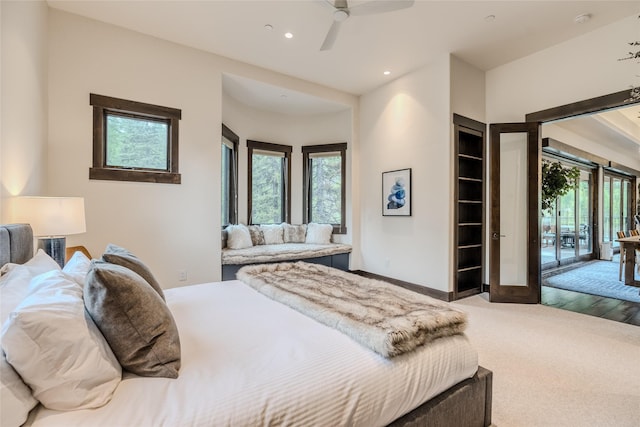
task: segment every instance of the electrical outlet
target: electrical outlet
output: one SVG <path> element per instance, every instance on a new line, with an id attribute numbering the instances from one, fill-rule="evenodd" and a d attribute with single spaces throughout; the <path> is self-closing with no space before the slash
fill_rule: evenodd
<path id="1" fill-rule="evenodd" d="M 180 281 L 187 281 L 188 275 L 186 270 L 180 270 L 178 273 L 179 282 Z"/>

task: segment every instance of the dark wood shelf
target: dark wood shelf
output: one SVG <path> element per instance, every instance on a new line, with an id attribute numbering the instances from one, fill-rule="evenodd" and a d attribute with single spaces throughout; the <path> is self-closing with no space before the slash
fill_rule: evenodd
<path id="1" fill-rule="evenodd" d="M 453 118 L 455 137 L 455 217 L 454 240 L 457 244 L 454 250 L 454 300 L 481 292 L 484 278 L 485 238 L 485 138 L 486 125 L 482 123 L 454 114 Z"/>
<path id="2" fill-rule="evenodd" d="M 463 272 L 475 270 L 480 269 L 483 267 L 480 265 L 478 266 L 474 266 L 462 268 L 458 269 L 458 272 Z"/>

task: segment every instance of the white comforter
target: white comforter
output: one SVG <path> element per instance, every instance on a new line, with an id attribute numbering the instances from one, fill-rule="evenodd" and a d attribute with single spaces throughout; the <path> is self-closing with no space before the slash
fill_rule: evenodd
<path id="1" fill-rule="evenodd" d="M 110 403 L 99 409 L 61 412 L 37 408 L 29 419 L 33 426 L 225 426 L 293 425 L 298 426 L 368 426 L 385 425 L 456 383 L 472 376 L 477 368 L 477 354 L 464 335 L 443 338 L 417 350 L 388 360 L 363 347 L 346 336 L 260 294 L 237 280 L 165 290 L 165 295 L 179 329 L 182 348 L 182 364 L 179 379 L 143 378 L 127 375 L 118 387 Z"/>

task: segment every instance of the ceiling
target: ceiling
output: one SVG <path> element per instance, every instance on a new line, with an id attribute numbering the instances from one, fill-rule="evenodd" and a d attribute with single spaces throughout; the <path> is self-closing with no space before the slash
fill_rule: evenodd
<path id="1" fill-rule="evenodd" d="M 606 141 L 607 145 L 625 149 L 625 152 L 636 151 L 640 154 L 640 105 L 636 104 L 627 107 L 615 109 L 595 114 L 579 116 L 566 120 L 555 122 L 556 125 L 585 138 L 595 141 Z"/>
<path id="2" fill-rule="evenodd" d="M 394 78 L 434 61 L 440 55 L 451 53 L 482 70 L 488 70 L 639 12 L 638 1 L 436 1 L 418 0 L 409 8 L 381 14 L 349 17 L 343 24 L 333 49 L 320 52 L 320 47 L 333 21 L 331 5 L 321 0 L 264 0 L 200 1 L 178 0 L 171 1 L 135 0 L 87 1 L 49 0 L 48 4 L 52 7 L 116 25 L 276 71 L 357 95 L 363 94 Z M 581 24 L 574 23 L 575 16 L 588 13 L 592 18 Z M 353 7 L 364 1 L 350 0 L 348 6 Z M 285 39 L 284 32 L 293 32 L 293 38 Z M 392 71 L 389 76 L 382 75 L 385 70 Z M 492 14 L 496 19 L 484 19 Z M 264 29 L 268 23 L 273 30 Z"/>
<path id="3" fill-rule="evenodd" d="M 167 1 L 147 0 L 93 0 L 89 1 L 47 0 L 50 7 L 87 17 L 296 77 L 353 94 L 360 95 L 450 53 L 482 70 L 491 69 L 639 12 L 640 1 L 442 1 L 417 0 L 410 8 L 375 15 L 352 16 L 343 22 L 333 49 L 321 52 L 320 47 L 333 21 L 331 7 L 325 0 L 208 0 L 202 1 L 180 0 Z M 315 114 L 335 112 L 347 107 L 310 96 L 237 76 L 223 75 L 223 88 L 226 94 L 251 107 L 289 114 Z M 619 111 L 563 122 L 561 126 L 586 129 L 640 148 L 637 112 L 635 108 L 627 115 Z M 586 13 L 591 18 L 578 24 L 575 18 Z M 351 9 L 364 1 L 349 0 Z M 285 31 L 294 34 L 290 40 L 284 37 Z"/>

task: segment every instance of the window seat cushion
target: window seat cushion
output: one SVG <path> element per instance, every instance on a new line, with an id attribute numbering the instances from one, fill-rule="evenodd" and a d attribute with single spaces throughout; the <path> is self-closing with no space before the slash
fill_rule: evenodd
<path id="1" fill-rule="evenodd" d="M 238 265 L 285 261 L 298 260 L 326 256 L 344 253 L 350 253 L 352 249 L 351 245 L 335 243 L 327 244 L 286 243 L 282 244 L 273 244 L 253 246 L 249 248 L 237 249 L 222 248 L 222 265 Z"/>

